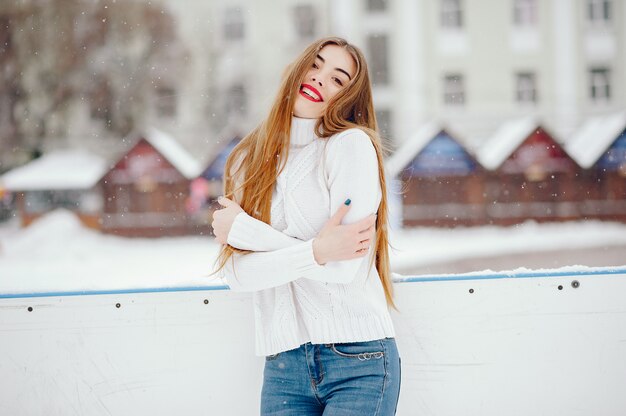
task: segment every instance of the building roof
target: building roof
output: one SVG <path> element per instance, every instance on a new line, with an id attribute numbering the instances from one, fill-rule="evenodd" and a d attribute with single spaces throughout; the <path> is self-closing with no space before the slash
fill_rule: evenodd
<path id="1" fill-rule="evenodd" d="M 140 137 L 143 137 L 177 169 L 188 179 L 192 179 L 198 176 L 202 170 L 202 166 L 199 161 L 190 155 L 173 137 L 162 131 L 152 127 L 146 129 L 144 134 L 140 134 Z"/>
<path id="2" fill-rule="evenodd" d="M 224 173 L 226 161 L 228 157 L 236 145 L 243 139 L 239 136 L 234 136 L 230 141 L 224 141 L 224 143 L 216 154 L 214 154 L 212 159 L 206 168 L 203 170 L 202 175 L 204 178 L 209 180 L 214 179 L 221 179 Z"/>
<path id="3" fill-rule="evenodd" d="M 103 174 L 107 171 L 108 167 L 106 160 L 85 150 L 73 149 L 67 149 L 50 152 L 24 165 L 11 170 L 0 177 L 0 185 L 11 191 L 58 190 L 81 189 L 88 189 L 94 186 Z"/>
<path id="4" fill-rule="evenodd" d="M 386 160 L 385 165 L 387 173 L 390 177 L 396 177 L 415 157 L 424 147 L 444 129 L 442 125 L 438 122 L 433 121 L 423 125 L 412 135 Z"/>
<path id="5" fill-rule="evenodd" d="M 524 117 L 506 122 L 497 129 L 494 134 L 482 143 L 477 154 L 477 158 L 483 167 L 490 170 L 495 170 L 520 146 L 522 142 L 530 136 L 540 125 L 534 117 Z"/>
<path id="6" fill-rule="evenodd" d="M 592 117 L 586 120 L 581 127 L 565 145 L 566 150 L 576 161 L 582 168 L 589 168 L 595 164 L 604 153 L 626 128 L 626 110 L 608 115 L 598 116 Z"/>

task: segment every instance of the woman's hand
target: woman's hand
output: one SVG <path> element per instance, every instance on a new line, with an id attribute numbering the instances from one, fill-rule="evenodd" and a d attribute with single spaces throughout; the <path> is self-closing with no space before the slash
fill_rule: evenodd
<path id="1" fill-rule="evenodd" d="M 237 203 L 222 196 L 216 201 L 225 208 L 214 211 L 212 226 L 217 241 L 221 244 L 227 244 L 227 238 L 235 218 L 239 213 L 244 211 Z"/>
<path id="2" fill-rule="evenodd" d="M 341 225 L 341 221 L 351 206 L 343 204 L 336 212 L 326 223 L 313 242 L 313 250 L 315 259 L 317 263 L 322 265 L 330 261 L 346 260 L 365 256 L 369 251 L 370 244 L 376 232 L 375 226 L 377 215 L 373 214 L 355 223 L 347 225 Z"/>

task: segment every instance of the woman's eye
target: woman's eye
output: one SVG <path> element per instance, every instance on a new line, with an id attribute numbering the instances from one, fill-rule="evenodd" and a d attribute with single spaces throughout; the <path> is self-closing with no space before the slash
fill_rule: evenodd
<path id="1" fill-rule="evenodd" d="M 336 78 L 335 77 L 335 81 L 341 86 L 343 86 L 343 84 L 340 79 Z"/>
<path id="2" fill-rule="evenodd" d="M 313 63 L 312 66 L 313 68 L 317 69 L 318 67 L 316 63 Z"/>

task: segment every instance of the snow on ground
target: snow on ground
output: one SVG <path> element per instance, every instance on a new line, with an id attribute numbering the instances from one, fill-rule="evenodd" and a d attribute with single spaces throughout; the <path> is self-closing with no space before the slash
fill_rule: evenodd
<path id="1" fill-rule="evenodd" d="M 211 237 L 194 236 L 153 239 L 128 238 L 106 235 L 84 227 L 71 212 L 61 209 L 48 214 L 24 229 L 20 229 L 16 221 L 0 226 L 0 293 L 18 293 L 105 290 L 222 285 L 222 281 L 210 276 L 219 246 Z M 424 228 L 391 231 L 391 252 L 392 270 L 405 270 L 415 266 L 489 255 L 525 253 L 531 251 L 576 248 L 618 246 L 626 244 L 626 224 L 591 221 L 566 223 L 540 224 L 530 222 L 512 227 L 477 227 L 450 229 Z"/>
<path id="2" fill-rule="evenodd" d="M 56 210 L 21 230 L 4 231 L 0 233 L 0 293 L 93 290 L 223 284 L 219 279 L 212 281 L 205 275 L 209 274 L 219 246 L 208 237 L 185 237 L 154 239 L 133 239 L 101 234 L 97 231 L 84 227 L 71 211 Z"/>
<path id="3" fill-rule="evenodd" d="M 520 254 L 545 250 L 560 250 L 607 247 L 626 245 L 626 224 L 596 221 L 556 223 L 538 223 L 530 221 L 525 223 L 509 227 L 487 226 L 450 229 L 424 228 L 407 229 L 396 233 L 391 237 L 392 252 L 392 269 L 405 270 L 430 264 L 448 262 L 470 258 Z M 626 253 L 624 253 L 624 263 L 626 266 Z"/>

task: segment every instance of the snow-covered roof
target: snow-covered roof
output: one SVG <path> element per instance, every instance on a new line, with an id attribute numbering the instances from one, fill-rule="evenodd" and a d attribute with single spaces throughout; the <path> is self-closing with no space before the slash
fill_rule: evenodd
<path id="1" fill-rule="evenodd" d="M 415 157 L 424 147 L 444 129 L 442 125 L 438 122 L 433 121 L 423 125 L 400 146 L 385 162 L 388 177 L 396 177 Z"/>
<path id="2" fill-rule="evenodd" d="M 145 134 L 141 135 L 153 146 L 177 169 L 188 179 L 192 179 L 196 177 L 201 173 L 202 167 L 199 161 L 194 158 L 171 136 L 158 129 L 153 127 L 145 129 Z"/>
<path id="3" fill-rule="evenodd" d="M 566 144 L 565 149 L 577 162 L 582 168 L 589 168 L 594 165 L 603 154 L 626 128 L 626 110 L 618 113 L 614 113 L 609 115 L 597 116 L 589 118 Z"/>
<path id="4" fill-rule="evenodd" d="M 478 152 L 477 157 L 482 166 L 490 170 L 496 169 L 513 153 L 526 138 L 528 138 L 539 125 L 537 120 L 533 117 L 526 117 L 508 121 L 504 123 L 497 129 L 493 135 L 482 143 Z"/>
<path id="5" fill-rule="evenodd" d="M 67 149 L 50 152 L 22 166 L 11 170 L 0 177 L 0 185 L 11 191 L 57 190 L 80 189 L 88 189 L 94 186 L 108 168 L 106 160 L 85 150 L 73 149 Z"/>

